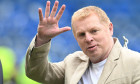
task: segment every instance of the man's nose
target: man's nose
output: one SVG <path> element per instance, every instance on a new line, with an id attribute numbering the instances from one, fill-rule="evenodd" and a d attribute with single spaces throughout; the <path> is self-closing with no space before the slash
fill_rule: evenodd
<path id="1" fill-rule="evenodd" d="M 92 35 L 87 33 L 85 39 L 86 42 L 89 43 L 93 41 L 93 36 Z"/>

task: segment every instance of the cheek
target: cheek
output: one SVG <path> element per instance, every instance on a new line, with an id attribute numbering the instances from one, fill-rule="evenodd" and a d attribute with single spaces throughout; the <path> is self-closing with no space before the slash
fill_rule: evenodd
<path id="1" fill-rule="evenodd" d="M 85 43 L 82 41 L 81 41 L 78 43 L 81 48 L 84 48 L 85 47 Z"/>
<path id="2" fill-rule="evenodd" d="M 104 35 L 99 35 L 94 38 L 97 43 L 102 43 L 104 41 L 105 37 Z"/>
<path id="3" fill-rule="evenodd" d="M 104 51 L 106 51 L 107 50 L 110 44 L 109 39 L 109 37 L 105 37 L 102 39 L 101 46 Z"/>
<path id="4" fill-rule="evenodd" d="M 82 40 L 78 39 L 76 39 L 77 42 L 80 47 L 83 47 L 84 43 Z"/>
<path id="5" fill-rule="evenodd" d="M 84 52 L 86 49 L 86 43 L 83 43 L 85 42 L 81 40 L 77 40 L 79 46 Z"/>
<path id="6" fill-rule="evenodd" d="M 106 46 L 107 42 L 108 44 L 108 39 L 105 35 L 101 35 L 99 36 L 95 39 L 95 40 L 100 47 Z"/>

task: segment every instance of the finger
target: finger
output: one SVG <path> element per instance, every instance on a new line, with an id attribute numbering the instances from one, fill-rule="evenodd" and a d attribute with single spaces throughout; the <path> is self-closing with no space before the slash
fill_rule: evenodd
<path id="1" fill-rule="evenodd" d="M 40 8 L 38 9 L 39 15 L 39 21 L 43 21 L 43 16 L 42 9 Z"/>
<path id="2" fill-rule="evenodd" d="M 50 17 L 54 17 L 56 13 L 58 6 L 59 2 L 57 1 L 55 1 L 54 5 L 51 12 Z"/>
<path id="3" fill-rule="evenodd" d="M 70 30 L 72 29 L 69 27 L 64 27 L 59 29 L 59 34 Z"/>
<path id="4" fill-rule="evenodd" d="M 57 15 L 56 14 L 56 18 L 58 21 L 61 17 L 64 11 L 66 6 L 64 5 L 63 4 L 59 11 Z"/>
<path id="5" fill-rule="evenodd" d="M 50 13 L 50 1 L 47 1 L 46 6 L 45 14 L 45 18 L 48 18 Z"/>

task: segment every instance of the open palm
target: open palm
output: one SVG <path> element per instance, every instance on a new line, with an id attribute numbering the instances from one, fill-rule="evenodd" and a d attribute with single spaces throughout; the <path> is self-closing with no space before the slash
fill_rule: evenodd
<path id="1" fill-rule="evenodd" d="M 64 31 L 68 31 L 72 28 L 69 27 L 67 27 L 59 28 L 58 23 L 58 22 L 60 19 L 65 9 L 65 5 L 62 5 L 62 6 L 57 14 L 56 13 L 58 6 L 59 2 L 57 1 L 56 0 L 52 9 L 51 14 L 50 11 L 50 1 L 47 1 L 45 13 L 45 17 L 43 18 L 42 10 L 43 9 L 39 8 L 39 23 L 38 28 L 37 41 L 41 41 L 37 43 L 39 43 L 39 45 L 40 45 L 47 42 L 52 38 L 60 34 L 61 33 L 66 32 Z"/>

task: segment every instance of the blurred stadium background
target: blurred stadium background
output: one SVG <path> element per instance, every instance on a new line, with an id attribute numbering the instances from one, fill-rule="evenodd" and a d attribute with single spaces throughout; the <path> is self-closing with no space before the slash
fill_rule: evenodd
<path id="1" fill-rule="evenodd" d="M 4 79 L 4 84 L 40 84 L 32 81 L 25 76 L 25 72 L 24 68 L 25 64 L 25 54 L 28 47 L 32 39 L 36 34 L 37 33 L 38 19 L 38 8 L 43 8 L 41 9 L 45 10 L 46 0 L 0 0 L 0 58 L 2 62 L 3 67 Z M 71 17 L 74 11 L 78 10 L 80 8 L 85 7 L 83 6 L 94 5 L 100 7 L 104 10 L 105 10 L 114 25 L 114 37 L 118 37 L 120 40 L 122 45 L 124 44 L 124 40 L 123 40 L 122 36 L 124 36 L 129 39 L 128 48 L 140 52 L 140 47 L 139 49 L 140 43 L 140 32 L 139 34 L 140 28 L 140 8 L 139 3 L 140 5 L 140 0 L 59 0 L 59 9 L 62 4 L 66 4 L 66 9 L 61 19 L 60 20 L 59 25 L 60 27 L 67 26 L 71 26 Z M 56 62 L 61 61 L 65 58 L 64 57 L 71 53 L 80 49 L 77 43 L 72 34 L 72 31 L 68 31 L 54 38 L 53 37 L 49 58 L 51 62 Z M 51 9 L 55 0 L 50 0 L 51 2 Z"/>

